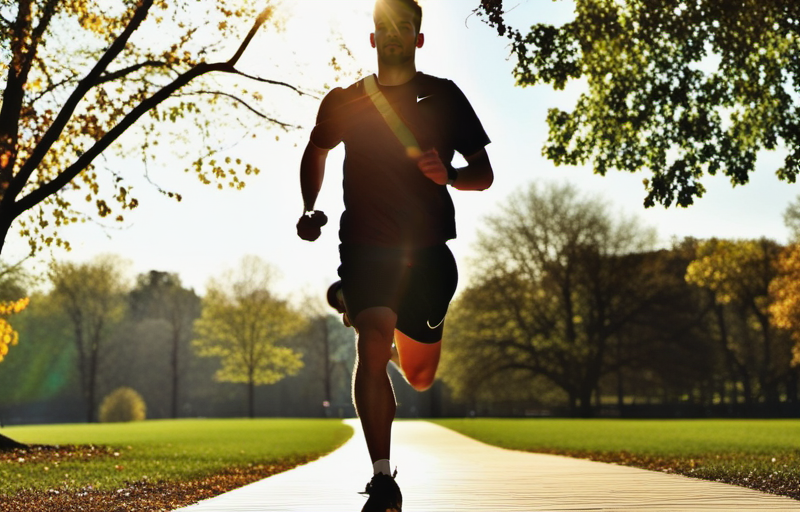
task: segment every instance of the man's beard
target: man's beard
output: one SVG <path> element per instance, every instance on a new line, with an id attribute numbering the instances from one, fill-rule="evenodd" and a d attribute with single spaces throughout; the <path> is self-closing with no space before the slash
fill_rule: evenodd
<path id="1" fill-rule="evenodd" d="M 377 53 L 380 61 L 380 62 L 386 65 L 392 65 L 390 66 L 405 64 L 413 59 L 413 55 L 410 55 L 403 52 L 389 53 L 382 51 Z"/>

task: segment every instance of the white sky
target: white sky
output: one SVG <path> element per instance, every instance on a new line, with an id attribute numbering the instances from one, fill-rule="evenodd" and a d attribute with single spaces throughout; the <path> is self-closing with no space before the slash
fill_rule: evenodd
<path id="1" fill-rule="evenodd" d="M 706 179 L 707 195 L 688 209 L 642 208 L 644 174 L 610 173 L 605 177 L 595 176 L 589 168 L 556 167 L 540 155 L 547 134 L 546 111 L 553 106 L 569 107 L 578 95 L 579 84 L 557 93 L 545 86 L 522 89 L 514 86 L 506 41 L 471 14 L 478 0 L 423 0 L 425 44 L 417 53 L 418 70 L 454 80 L 467 95 L 493 141 L 487 148 L 497 176 L 492 188 L 481 193 L 452 191 L 456 205 L 459 238 L 450 244 L 459 261 L 463 287 L 469 272 L 466 261 L 482 218 L 493 211 L 510 193 L 535 181 L 569 181 L 589 193 L 599 193 L 624 215 L 639 215 L 645 224 L 656 228 L 665 246 L 674 237 L 772 238 L 785 243 L 787 234 L 782 219 L 783 210 L 798 194 L 797 186 L 778 181 L 773 172 L 780 164 L 780 154 L 764 153 L 748 186 L 733 188 L 724 178 Z M 89 223 L 62 231 L 74 246 L 72 252 L 53 251 L 54 258 L 85 261 L 100 253 L 115 253 L 130 260 L 132 274 L 155 270 L 177 272 L 185 284 L 202 293 L 207 279 L 233 266 L 246 254 L 255 254 L 279 267 L 283 277 L 278 285 L 285 294 L 320 296 L 337 276 L 338 218 L 341 212 L 341 148 L 330 154 L 325 184 L 317 204 L 332 219 L 316 243 L 305 242 L 296 237 L 295 224 L 302 209 L 298 173 L 299 162 L 319 103 L 316 99 L 297 101 L 274 88 L 264 88 L 264 109 L 305 127 L 293 133 L 265 132 L 255 143 L 237 148 L 261 166 L 262 174 L 250 178 L 244 191 L 218 190 L 181 171 L 183 163 L 150 169 L 150 177 L 163 186 L 183 193 L 180 204 L 159 194 L 146 183 L 134 181 L 141 206 L 133 212 L 126 212 L 126 224 L 106 230 Z M 338 30 L 365 71 L 373 72 L 376 59 L 368 43 L 372 0 L 295 0 L 286 4 L 292 9 L 285 31 L 279 35 L 264 33 L 254 40 L 239 68 L 250 73 L 319 88 L 323 86 L 313 73 L 330 58 L 329 32 Z M 512 14 L 517 26 L 524 27 L 538 21 L 567 21 L 571 15 L 569 1 L 520 0 Z M 14 237 L 8 240 L 6 262 L 17 252 L 24 253 L 26 243 Z M 141 175 L 140 162 L 121 163 L 127 177 Z M 35 268 L 41 268 L 49 254 L 43 254 Z"/>

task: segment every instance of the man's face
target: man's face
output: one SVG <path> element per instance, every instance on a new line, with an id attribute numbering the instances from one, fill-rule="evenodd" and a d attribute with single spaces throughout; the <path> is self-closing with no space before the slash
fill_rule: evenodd
<path id="1" fill-rule="evenodd" d="M 385 64 L 394 65 L 402 64 L 413 60 L 415 56 L 415 49 L 423 44 L 421 34 L 417 34 L 413 12 L 400 6 L 387 2 L 385 7 L 376 13 L 375 22 L 375 31 L 371 38 L 372 44 L 376 48 L 379 60 Z"/>

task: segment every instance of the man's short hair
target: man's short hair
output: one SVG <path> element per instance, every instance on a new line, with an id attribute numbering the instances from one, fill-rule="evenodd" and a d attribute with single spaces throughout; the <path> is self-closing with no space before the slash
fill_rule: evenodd
<path id="1" fill-rule="evenodd" d="M 386 9 L 384 8 L 396 9 L 397 8 L 388 4 L 394 4 L 410 10 L 414 16 L 414 22 L 415 28 L 418 34 L 420 33 L 421 29 L 422 13 L 422 9 L 416 0 L 376 0 L 373 17 L 376 21 L 379 9 Z"/>

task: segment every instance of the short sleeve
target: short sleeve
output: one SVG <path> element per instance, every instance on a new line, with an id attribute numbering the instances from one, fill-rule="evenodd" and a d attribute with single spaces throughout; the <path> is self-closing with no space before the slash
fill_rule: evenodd
<path id="1" fill-rule="evenodd" d="M 315 126 L 310 137 L 312 143 L 319 148 L 327 149 L 331 149 L 337 145 L 342 141 L 344 132 L 343 125 L 343 119 L 341 113 L 341 97 L 343 92 L 341 88 L 334 88 L 323 99 L 320 105 Z"/>
<path id="2" fill-rule="evenodd" d="M 448 81 L 451 86 L 450 97 L 450 119 L 452 119 L 453 135 L 452 143 L 454 149 L 464 156 L 470 156 L 478 152 L 491 142 L 478 117 L 467 98 L 454 82 Z"/>

